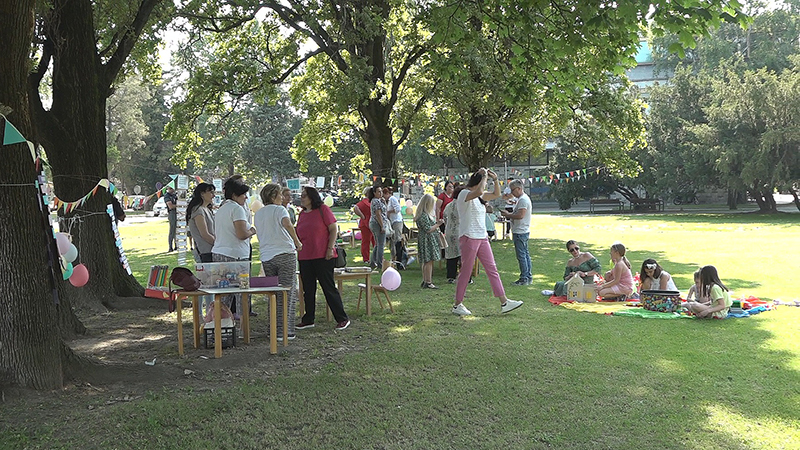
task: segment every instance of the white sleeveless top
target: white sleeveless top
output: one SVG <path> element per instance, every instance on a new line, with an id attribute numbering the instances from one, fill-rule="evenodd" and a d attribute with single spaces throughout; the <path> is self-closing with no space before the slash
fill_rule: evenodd
<path id="1" fill-rule="evenodd" d="M 658 278 L 654 278 L 651 284 L 651 290 L 660 290 L 660 279 L 664 274 L 669 275 L 670 274 L 662 270 L 661 274 Z M 670 278 L 667 285 L 666 290 L 674 291 L 678 291 L 678 290 L 674 282 L 674 278 L 670 276 Z"/>
<path id="2" fill-rule="evenodd" d="M 486 211 L 484 206 L 477 197 L 469 201 L 465 202 L 466 197 L 471 193 L 468 189 L 463 189 L 455 201 L 459 219 L 459 236 L 466 236 L 473 239 L 488 239 L 485 219 Z"/>

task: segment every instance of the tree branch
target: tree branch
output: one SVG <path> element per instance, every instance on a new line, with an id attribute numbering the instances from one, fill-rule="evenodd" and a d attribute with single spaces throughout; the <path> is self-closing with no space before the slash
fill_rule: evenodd
<path id="1" fill-rule="evenodd" d="M 118 75 L 125 62 L 129 56 L 136 42 L 140 36 L 154 9 L 163 0 L 141 0 L 141 4 L 133 21 L 123 35 L 114 53 L 103 68 L 103 87 L 108 91 L 106 95 L 110 94 L 109 88 Z"/>

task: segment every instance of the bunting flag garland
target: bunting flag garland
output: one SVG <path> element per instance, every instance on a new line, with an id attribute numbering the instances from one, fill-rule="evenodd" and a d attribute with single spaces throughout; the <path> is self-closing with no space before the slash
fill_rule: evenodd
<path id="1" fill-rule="evenodd" d="M 53 195 L 53 201 L 56 209 L 60 209 L 67 215 L 82 205 L 92 197 L 96 195 L 99 187 L 103 187 L 114 196 L 117 192 L 116 186 L 107 179 L 103 178 L 90 191 L 78 200 L 71 202 L 66 202 Z"/>

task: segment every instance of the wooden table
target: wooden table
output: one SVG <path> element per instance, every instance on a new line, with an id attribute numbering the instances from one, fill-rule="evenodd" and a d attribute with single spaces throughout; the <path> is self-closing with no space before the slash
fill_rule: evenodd
<path id="1" fill-rule="evenodd" d="M 337 287 L 341 295 L 344 280 L 357 280 L 364 279 L 366 286 L 366 306 L 367 316 L 371 315 L 372 280 L 371 279 L 371 275 L 380 273 L 379 271 L 351 272 L 344 272 L 343 269 L 334 269 L 334 279 L 337 283 Z M 299 312 L 301 317 L 305 314 L 304 303 L 304 291 L 302 279 L 298 274 L 299 286 L 299 291 L 298 296 L 300 305 L 299 306 Z M 326 305 L 328 321 L 330 319 L 330 311 Z"/>
<path id="2" fill-rule="evenodd" d="M 261 287 L 241 288 L 237 287 L 223 288 L 203 288 L 197 291 L 177 291 L 176 306 L 178 330 L 179 354 L 184 355 L 181 297 L 192 300 L 192 311 L 194 347 L 199 349 L 200 341 L 200 317 L 199 296 L 214 295 L 214 321 L 215 357 L 219 359 L 222 355 L 221 316 L 221 296 L 231 294 L 242 294 L 242 312 L 241 324 L 243 331 L 245 344 L 250 342 L 249 312 L 249 295 L 254 294 L 268 295 L 270 299 L 269 315 L 270 325 L 270 354 L 277 354 L 277 296 L 280 292 L 284 296 L 283 309 L 283 338 L 284 346 L 288 346 L 288 287 L 277 286 L 275 287 Z"/>

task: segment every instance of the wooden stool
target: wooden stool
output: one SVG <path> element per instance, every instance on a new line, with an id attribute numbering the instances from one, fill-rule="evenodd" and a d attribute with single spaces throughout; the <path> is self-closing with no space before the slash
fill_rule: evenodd
<path id="1" fill-rule="evenodd" d="M 387 289 L 381 285 L 373 285 L 372 288 L 374 294 L 378 300 L 381 308 L 385 310 L 381 297 L 378 293 L 383 293 L 391 312 L 394 313 L 393 307 L 391 303 L 389 294 Z M 359 290 L 359 294 L 356 311 L 358 311 L 360 307 L 362 296 L 366 289 L 366 284 L 362 283 L 358 283 Z"/>

